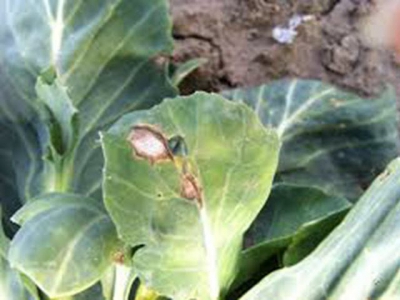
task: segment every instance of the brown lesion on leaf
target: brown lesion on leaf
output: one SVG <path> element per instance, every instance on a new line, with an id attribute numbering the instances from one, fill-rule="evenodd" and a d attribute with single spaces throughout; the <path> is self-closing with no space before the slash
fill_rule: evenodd
<path id="1" fill-rule="evenodd" d="M 127 140 L 131 145 L 133 150 L 133 154 L 138 157 L 148 160 L 152 164 L 164 161 L 171 161 L 174 159 L 168 145 L 168 140 L 160 130 L 153 126 L 145 124 L 140 125 L 135 125 L 132 129 L 128 136 Z"/>
<path id="2" fill-rule="evenodd" d="M 113 254 L 113 259 L 112 257 L 113 262 L 117 263 L 118 264 L 124 264 L 125 260 L 125 253 L 122 251 L 118 251 Z"/>
<path id="3" fill-rule="evenodd" d="M 186 199 L 196 201 L 199 206 L 201 207 L 203 203 L 202 196 L 202 188 L 198 180 L 195 176 L 190 173 L 187 173 L 183 172 L 181 176 L 181 188 L 180 193 L 181 197 L 182 197 Z"/>
<path id="4" fill-rule="evenodd" d="M 130 143 L 132 148 L 134 157 L 138 157 L 147 160 L 152 164 L 163 162 L 174 162 L 177 170 L 180 175 L 180 196 L 188 200 L 195 201 L 198 206 L 201 207 L 203 203 L 202 194 L 202 187 L 197 177 L 193 174 L 195 173 L 188 159 L 187 154 L 188 151 L 183 138 L 179 136 L 176 136 L 169 139 L 163 134 L 163 132 L 154 126 L 146 124 L 134 125 L 126 140 Z M 156 196 L 163 197 L 159 192 Z"/>

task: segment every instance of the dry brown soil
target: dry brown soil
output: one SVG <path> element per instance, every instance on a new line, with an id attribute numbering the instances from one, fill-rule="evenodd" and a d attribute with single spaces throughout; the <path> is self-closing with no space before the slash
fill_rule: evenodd
<path id="1" fill-rule="evenodd" d="M 400 93 L 400 66 L 390 51 L 373 49 L 364 44 L 358 29 L 361 20 L 370 13 L 374 6 L 374 0 L 192 0 L 170 0 L 174 24 L 173 30 L 176 43 L 176 48 L 172 59 L 176 62 L 182 62 L 192 58 L 201 57 L 208 59 L 208 63 L 195 72 L 182 84 L 181 89 L 186 93 L 196 90 L 218 91 L 223 89 L 241 86 L 252 86 L 262 84 L 274 79 L 289 77 L 311 78 L 324 80 L 367 96 L 373 96 L 379 93 L 387 82 L 393 84 Z M 286 45 L 280 44 L 272 38 L 272 29 L 278 25 L 284 25 L 296 13 L 314 16 L 314 20 L 302 24 L 298 29 L 298 35 L 293 44 Z"/>

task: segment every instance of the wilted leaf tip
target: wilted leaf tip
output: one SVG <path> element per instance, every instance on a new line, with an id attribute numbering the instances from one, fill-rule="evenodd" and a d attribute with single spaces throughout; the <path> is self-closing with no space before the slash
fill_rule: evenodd
<path id="1" fill-rule="evenodd" d="M 173 160 L 173 155 L 172 155 L 168 145 L 168 141 L 161 131 L 152 126 L 148 125 L 135 125 L 132 129 L 127 139 L 131 145 L 133 149 L 133 154 L 139 157 L 150 161 L 152 164 L 158 162 L 168 160 Z"/>

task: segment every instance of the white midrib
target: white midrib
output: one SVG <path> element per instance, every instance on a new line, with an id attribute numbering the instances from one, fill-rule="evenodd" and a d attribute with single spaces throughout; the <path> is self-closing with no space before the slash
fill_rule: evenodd
<path id="1" fill-rule="evenodd" d="M 65 0 L 58 0 L 56 15 L 55 17 L 53 16 L 49 2 L 49 0 L 43 0 L 45 7 L 47 16 L 49 21 L 49 25 L 51 30 L 51 59 L 53 66 L 57 69 L 58 62 L 61 50 L 63 36 L 64 28 L 64 12 Z"/>
<path id="2" fill-rule="evenodd" d="M 116 265 L 115 270 L 115 283 L 113 296 L 113 300 L 118 300 L 125 299 L 126 292 L 129 282 L 131 274 L 131 268 L 128 267 L 123 265 Z"/>
<path id="3" fill-rule="evenodd" d="M 282 121 L 278 128 L 278 132 L 279 136 L 283 136 L 284 132 L 293 125 L 293 124 L 299 116 L 310 108 L 314 103 L 330 93 L 335 90 L 332 87 L 331 89 L 327 89 L 317 94 L 310 98 L 303 104 L 290 116 L 289 117 L 287 112 L 286 116 Z"/>
<path id="4" fill-rule="evenodd" d="M 204 205 L 200 208 L 199 213 L 203 231 L 204 245 L 206 252 L 206 260 L 208 272 L 209 281 L 210 289 L 210 296 L 212 300 L 216 300 L 219 298 L 220 288 L 219 278 L 218 274 L 217 251 L 213 236 L 212 231 L 211 225 Z"/>
<path id="5" fill-rule="evenodd" d="M 282 119 L 280 123 L 281 125 L 278 129 L 278 133 L 280 137 L 282 137 L 283 131 L 287 125 L 285 125 L 288 119 L 289 113 L 289 112 L 291 108 L 293 97 L 293 95 L 297 85 L 297 80 L 293 80 L 289 88 L 288 92 L 286 96 L 285 103 L 285 107 Z"/>

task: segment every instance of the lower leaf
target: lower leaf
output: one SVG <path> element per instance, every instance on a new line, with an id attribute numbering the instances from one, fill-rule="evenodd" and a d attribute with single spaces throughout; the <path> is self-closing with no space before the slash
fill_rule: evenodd
<path id="1" fill-rule="evenodd" d="M 75 195 L 64 194 L 46 195 L 27 205 L 17 215 L 23 221 L 23 225 L 14 238 L 10 246 L 9 259 L 13 267 L 30 277 L 45 293 L 54 298 L 70 296 L 85 290 L 98 281 L 106 270 L 111 264 L 118 242 L 113 224 L 106 214 L 93 200 Z"/>

